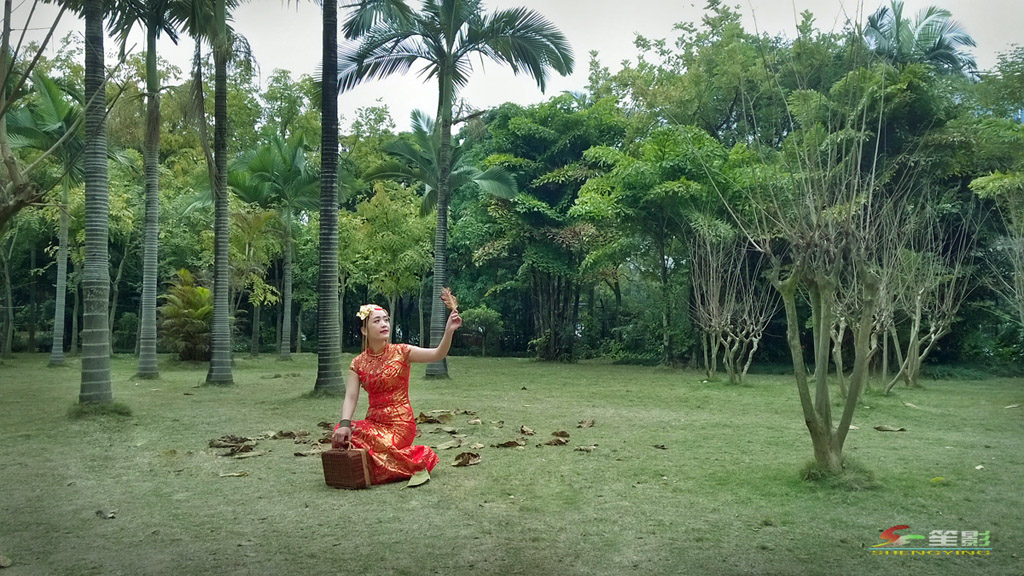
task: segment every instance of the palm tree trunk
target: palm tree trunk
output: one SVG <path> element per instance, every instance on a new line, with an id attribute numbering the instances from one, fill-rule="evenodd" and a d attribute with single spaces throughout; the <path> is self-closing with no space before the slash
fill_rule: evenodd
<path id="1" fill-rule="evenodd" d="M 216 189 L 216 164 L 210 144 L 209 139 L 207 121 L 205 110 L 205 100 L 203 90 L 202 55 L 202 41 L 196 37 L 193 59 L 193 77 L 192 81 L 194 86 L 196 102 L 196 118 L 201 144 L 206 160 L 211 189 Z"/>
<path id="2" fill-rule="evenodd" d="M 281 360 L 290 360 L 291 340 L 291 327 L 292 319 L 291 315 L 292 301 L 292 255 L 291 214 L 289 209 L 285 211 L 285 241 L 283 271 L 283 291 L 282 306 L 283 316 L 281 324 L 281 339 L 279 354 Z"/>
<path id="3" fill-rule="evenodd" d="M 228 198 L 226 182 L 227 172 L 227 84 L 226 71 L 230 50 L 230 41 L 226 32 L 226 11 L 225 0 L 216 0 L 216 33 L 214 43 L 215 81 L 215 120 L 214 145 L 216 186 L 214 190 L 215 210 L 214 235 L 214 304 L 213 323 L 211 327 L 211 358 L 206 383 L 228 385 L 233 383 L 231 364 L 231 339 L 228 310 L 229 304 L 229 229 Z"/>
<path id="4" fill-rule="evenodd" d="M 110 281 L 108 262 L 109 213 L 108 196 L 107 149 L 105 119 L 106 108 L 105 87 L 103 8 L 103 0 L 86 0 L 84 6 L 85 28 L 85 101 L 86 147 L 84 155 L 85 195 L 85 260 L 82 284 L 84 293 L 83 350 L 79 403 L 108 403 L 113 401 L 110 371 L 108 312 Z"/>
<path id="5" fill-rule="evenodd" d="M 440 137 L 438 160 L 439 171 L 438 185 L 437 220 L 435 235 L 432 298 L 430 304 L 431 313 L 430 336 L 429 345 L 435 345 L 441 342 L 446 324 L 446 307 L 439 305 L 442 290 L 447 284 L 447 246 L 448 212 L 451 164 L 452 88 L 450 63 L 444 62 L 438 72 L 439 84 L 440 88 L 438 110 Z M 446 358 L 429 364 L 426 369 L 426 377 L 431 378 L 449 378 Z"/>
<path id="6" fill-rule="evenodd" d="M 62 184 L 62 197 L 60 207 L 60 222 L 59 227 L 56 288 L 55 307 L 51 352 L 49 362 L 50 366 L 64 366 L 64 344 L 67 280 L 68 240 L 69 217 L 68 213 L 69 185 L 66 179 Z"/>
<path id="7" fill-rule="evenodd" d="M 141 301 L 139 351 L 137 377 L 150 379 L 159 376 L 156 354 L 156 304 L 159 218 L 159 168 L 160 108 L 159 97 L 160 81 L 157 63 L 157 26 L 149 25 L 147 32 L 146 75 L 147 89 L 147 114 L 144 156 L 145 172 L 145 204 L 143 282 Z"/>
<path id="8" fill-rule="evenodd" d="M 337 9 L 337 0 L 324 0 L 323 7 L 322 124 L 321 157 L 320 237 L 319 258 L 318 371 L 314 391 L 341 395 L 344 389 L 344 378 L 341 361 L 338 302 L 339 295 L 338 264 L 338 206 L 337 173 L 338 136 L 337 83 L 337 36 L 338 32 Z"/>

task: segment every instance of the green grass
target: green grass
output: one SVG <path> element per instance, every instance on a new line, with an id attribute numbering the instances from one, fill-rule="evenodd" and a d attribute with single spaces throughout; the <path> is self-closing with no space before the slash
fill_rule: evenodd
<path id="1" fill-rule="evenodd" d="M 317 422 L 337 419 L 341 399 L 310 397 L 316 373 L 316 357 L 301 354 L 293 362 L 237 357 L 233 387 L 203 387 L 206 367 L 162 360 L 160 380 L 134 380 L 134 360 L 114 358 L 114 399 L 130 408 L 131 415 L 70 417 L 79 389 L 79 365 L 47 369 L 45 355 L 19 356 L 0 365 L 0 553 L 14 562 L 1 575 L 224 574 L 520 574 L 524 575 L 661 574 L 1020 574 L 1024 523 L 1022 439 L 1024 408 L 1003 408 L 1024 401 L 1024 383 L 1019 379 L 924 382 L 924 388 L 865 395 L 847 444 L 851 475 L 829 482 L 803 480 L 812 452 L 791 377 L 752 376 L 744 387 L 706 381 L 696 372 L 591 362 L 568 366 L 520 359 L 450 358 L 451 380 L 424 380 L 422 364 L 414 367 L 412 398 L 416 412 L 444 409 L 475 411 L 484 424 L 471 426 L 463 414 L 449 424 L 484 446 L 480 465 L 460 469 L 450 466 L 461 449 L 439 451 L 441 462 L 426 485 L 408 490 L 398 483 L 355 492 L 326 488 L 318 458 L 295 457 L 292 440 L 261 440 L 262 456 L 239 460 L 219 456 L 208 440 L 227 434 L 251 436 L 268 431 L 304 429 L 318 435 Z M 990 530 L 993 550 L 990 557 L 875 557 L 869 550 L 882 530 L 897 524 L 910 524 L 909 534 L 940 530 Z M 524 424 L 537 432 L 522 449 L 490 446 L 516 437 Z M 555 429 L 571 432 L 569 446 L 539 446 Z M 450 439 L 421 424 L 419 442 L 436 445 Z M 883 433 L 872 429 L 881 424 L 907 428 L 907 432 Z M 576 428 L 584 419 L 596 420 L 593 428 Z M 572 448 L 597 444 L 589 454 Z"/>

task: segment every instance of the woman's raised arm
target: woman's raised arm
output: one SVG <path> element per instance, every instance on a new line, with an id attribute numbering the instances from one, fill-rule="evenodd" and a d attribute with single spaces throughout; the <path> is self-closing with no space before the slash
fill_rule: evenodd
<path id="1" fill-rule="evenodd" d="M 428 363 L 440 361 L 446 357 L 450 348 L 453 333 L 463 324 L 457 310 L 451 313 L 447 321 L 444 334 L 440 343 L 434 348 L 424 348 L 413 346 L 409 346 L 409 354 L 408 358 L 410 362 Z"/>

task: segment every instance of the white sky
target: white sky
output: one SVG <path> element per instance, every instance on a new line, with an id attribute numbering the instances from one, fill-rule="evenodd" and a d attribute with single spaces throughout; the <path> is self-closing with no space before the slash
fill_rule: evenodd
<path id="1" fill-rule="evenodd" d="M 541 93 L 532 79 L 516 76 L 497 63 L 474 61 L 476 72 L 461 95 L 477 108 L 491 107 L 509 101 L 525 104 L 537 103 L 564 90 L 583 90 L 587 83 L 589 52 L 597 49 L 601 63 L 615 72 L 623 59 L 635 59 L 634 36 L 639 33 L 651 38 L 675 39 L 674 23 L 700 21 L 706 0 L 484 0 L 485 11 L 524 5 L 543 14 L 566 34 L 576 57 L 575 71 L 570 77 L 550 77 L 546 94 Z M 276 67 L 292 71 L 294 79 L 301 74 L 314 74 L 321 57 L 321 10 L 311 1 L 251 0 L 235 12 L 235 27 L 248 38 L 261 71 L 262 83 Z M 905 0 L 906 11 L 912 15 L 925 6 L 933 5 L 950 10 L 979 44 L 973 53 L 981 69 L 993 67 L 998 55 L 1021 41 L 1020 26 L 1024 19 L 1024 3 L 1019 0 Z M 801 11 L 810 10 L 815 14 L 818 29 L 839 31 L 846 19 L 862 20 L 882 2 L 861 4 L 856 0 L 745 0 L 726 3 L 737 5 L 748 30 L 757 30 L 792 37 Z M 413 70 L 405 77 L 367 83 L 341 96 L 339 103 L 344 128 L 356 108 L 381 102 L 388 105 L 399 130 L 407 129 L 410 110 L 420 108 L 433 113 L 436 109 L 436 83 L 424 83 Z M 192 40 L 183 37 L 177 46 L 163 39 L 159 47 L 161 55 L 187 72 L 193 51 Z M 20 2 L 12 18 L 14 28 L 24 27 L 30 0 Z M 33 19 L 31 28 L 50 24 L 53 9 L 44 5 Z M 82 23 L 66 15 L 55 38 L 60 39 L 68 30 L 83 30 Z M 136 34 L 137 51 L 144 48 L 144 36 Z"/>

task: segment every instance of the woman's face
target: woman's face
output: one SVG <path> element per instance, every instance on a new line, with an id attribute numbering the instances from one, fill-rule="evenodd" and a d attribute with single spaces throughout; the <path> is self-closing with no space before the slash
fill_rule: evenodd
<path id="1" fill-rule="evenodd" d="M 387 340 L 390 332 L 390 320 L 386 311 L 379 309 L 375 309 L 367 319 L 366 328 L 366 335 L 371 341 Z"/>

